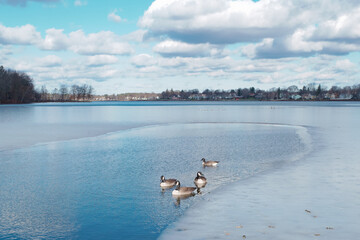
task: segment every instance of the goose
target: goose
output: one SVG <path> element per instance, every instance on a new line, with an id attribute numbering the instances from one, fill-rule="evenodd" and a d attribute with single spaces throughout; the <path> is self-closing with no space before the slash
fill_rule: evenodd
<path id="1" fill-rule="evenodd" d="M 172 191 L 172 195 L 175 196 L 179 197 L 184 196 L 195 194 L 193 192 L 197 189 L 194 187 L 182 187 L 180 186 L 180 182 L 178 181 L 177 180 L 175 184 L 176 186 L 175 190 Z"/>
<path id="2" fill-rule="evenodd" d="M 203 166 L 218 166 L 216 165 L 220 162 L 218 161 L 206 161 L 205 158 L 203 158 L 201 159 Z"/>
<path id="3" fill-rule="evenodd" d="M 169 188 L 173 187 L 176 183 L 177 180 L 175 179 L 165 179 L 165 177 L 163 176 L 161 176 L 161 180 L 160 187 L 165 188 Z"/>
<path id="4" fill-rule="evenodd" d="M 194 178 L 194 182 L 197 186 L 197 184 L 201 184 L 201 185 L 206 183 L 207 181 L 207 180 L 201 172 L 199 172 L 201 171 L 197 172 L 197 175 L 195 179 Z"/>

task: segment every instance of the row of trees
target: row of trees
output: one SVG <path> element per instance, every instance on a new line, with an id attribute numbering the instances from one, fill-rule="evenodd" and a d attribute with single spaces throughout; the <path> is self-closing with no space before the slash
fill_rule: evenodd
<path id="1" fill-rule="evenodd" d="M 254 87 L 233 89 L 229 90 L 213 90 L 207 89 L 201 92 L 197 89 L 176 91 L 172 90 L 163 91 L 158 97 L 157 94 L 150 95 L 146 93 L 142 94 L 125 95 L 97 96 L 96 100 L 154 100 L 158 99 L 163 100 L 231 100 L 246 99 L 269 100 L 326 100 L 331 99 L 350 100 L 360 100 L 360 84 L 352 86 L 340 87 L 334 86 L 329 89 L 313 83 L 299 88 L 295 85 L 285 88 L 274 88 L 267 90 L 255 89 Z M 65 102 L 68 101 L 89 101 L 93 99 L 94 95 L 94 90 L 92 86 L 88 84 L 67 86 L 63 85 L 50 91 L 44 85 L 39 89 L 34 88 L 33 80 L 27 74 L 7 69 L 0 65 L 0 103 L 13 103 L 11 104 L 21 103 L 59 101 Z"/>
<path id="2" fill-rule="evenodd" d="M 82 85 L 73 85 L 70 87 L 65 86 L 67 85 L 62 85 L 58 88 L 53 89 L 52 91 L 48 91 L 46 87 L 47 86 L 42 86 L 40 90 L 37 90 L 37 91 L 39 95 L 39 99 L 36 100 L 39 102 L 47 102 L 52 101 L 57 102 L 78 101 L 89 101 L 93 98 L 94 90 L 92 86 L 90 85 L 84 84 Z"/>
<path id="3" fill-rule="evenodd" d="M 329 89 L 312 83 L 299 89 L 297 86 L 293 85 L 286 88 L 272 88 L 268 90 L 255 89 L 254 87 L 233 89 L 229 90 L 211 90 L 207 89 L 201 92 L 197 89 L 187 90 L 169 90 L 163 91 L 160 95 L 160 100 L 223 100 L 246 99 L 269 100 L 336 100 L 340 99 L 347 100 L 360 100 L 360 84 L 352 86 L 340 87 L 334 86 Z"/>
<path id="4" fill-rule="evenodd" d="M 0 103 L 14 103 L 12 104 L 21 103 L 26 103 L 33 102 L 35 98 L 36 93 L 34 87 L 33 81 L 27 74 L 18 72 L 11 70 L 7 70 L 2 66 L 0 66 Z"/>
<path id="5" fill-rule="evenodd" d="M 94 90 L 92 86 L 87 84 L 79 85 L 73 85 L 70 87 L 63 85 L 50 91 L 47 90 L 46 86 L 43 86 L 39 89 L 35 89 L 32 78 L 27 75 L 27 74 L 8 69 L 6 69 L 2 66 L 0 66 L 0 104 L 9 104 L 26 103 L 37 102 L 60 101 L 89 101 L 93 98 Z"/>

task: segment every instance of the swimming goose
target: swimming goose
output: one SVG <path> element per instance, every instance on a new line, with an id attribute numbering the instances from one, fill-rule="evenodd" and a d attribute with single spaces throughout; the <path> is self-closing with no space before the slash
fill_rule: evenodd
<path id="1" fill-rule="evenodd" d="M 168 188 L 173 187 L 176 183 L 177 180 L 175 179 L 165 179 L 165 177 L 163 176 L 161 176 L 161 181 L 160 186 L 163 188 Z"/>
<path id="2" fill-rule="evenodd" d="M 220 162 L 218 161 L 206 161 L 205 158 L 203 158 L 201 159 L 203 166 L 218 166 L 216 165 Z"/>
<path id="3" fill-rule="evenodd" d="M 177 180 L 175 184 L 176 186 L 175 190 L 173 190 L 172 195 L 177 196 L 185 196 L 194 194 L 193 192 L 197 189 L 194 187 L 180 187 L 180 182 L 178 181 Z"/>
<path id="4" fill-rule="evenodd" d="M 197 175 L 195 179 L 194 178 L 194 182 L 196 186 L 201 185 L 207 184 L 206 183 L 206 177 L 205 179 L 204 174 L 201 173 L 203 172 L 197 172 Z"/>

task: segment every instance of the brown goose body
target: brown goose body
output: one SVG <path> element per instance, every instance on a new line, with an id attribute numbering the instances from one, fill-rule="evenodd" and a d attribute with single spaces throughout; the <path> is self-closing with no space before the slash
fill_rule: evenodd
<path id="1" fill-rule="evenodd" d="M 199 172 L 198 171 L 197 176 L 194 180 L 194 182 L 197 188 L 199 189 L 205 187 L 207 183 L 207 180 L 201 172 Z"/>
<path id="2" fill-rule="evenodd" d="M 220 162 L 218 161 L 206 161 L 205 158 L 202 158 L 202 161 L 201 159 L 203 166 L 212 166 L 210 167 L 218 166 L 216 165 Z"/>
<path id="3" fill-rule="evenodd" d="M 176 181 L 176 188 L 173 190 L 172 195 L 175 196 L 185 196 L 194 194 L 194 191 L 197 189 L 194 187 L 182 187 L 180 186 L 180 182 L 178 181 Z"/>
<path id="4" fill-rule="evenodd" d="M 196 178 L 194 179 L 194 183 L 197 184 L 204 184 L 208 181 L 207 180 L 201 172 L 198 172 Z"/>
<path id="5" fill-rule="evenodd" d="M 165 179 L 165 177 L 163 176 L 161 176 L 161 181 L 160 186 L 164 188 L 167 188 L 175 186 L 177 180 L 175 179 Z"/>

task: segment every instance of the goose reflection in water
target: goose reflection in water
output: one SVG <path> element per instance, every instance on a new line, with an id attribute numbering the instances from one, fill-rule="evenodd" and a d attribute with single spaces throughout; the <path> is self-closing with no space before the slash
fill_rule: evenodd
<path id="1" fill-rule="evenodd" d="M 174 202 L 175 206 L 180 207 L 181 201 L 182 200 L 189 199 L 187 198 L 193 197 L 197 194 L 193 193 L 185 196 L 173 196 L 174 200 L 175 200 Z"/>

